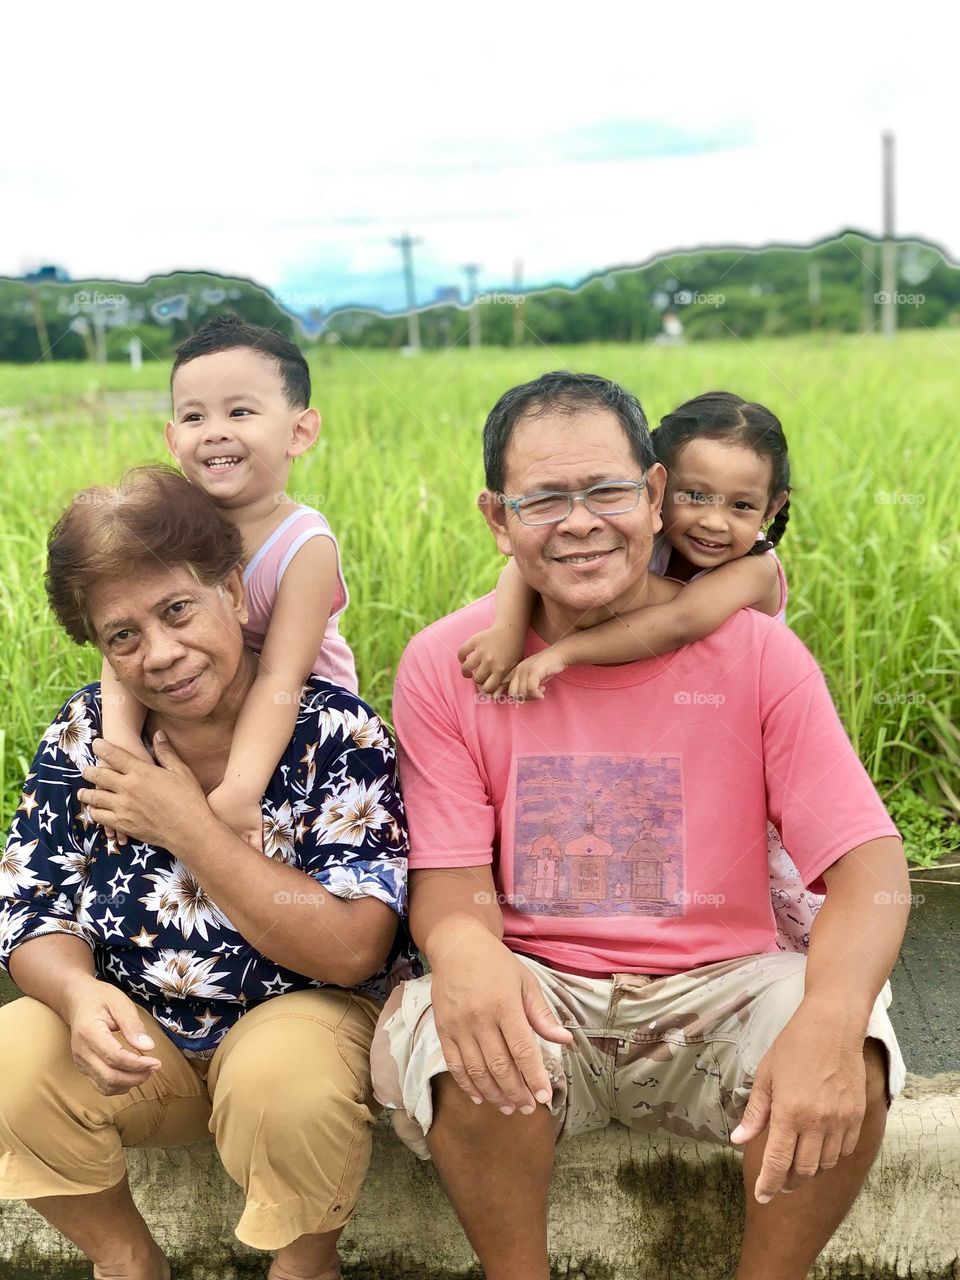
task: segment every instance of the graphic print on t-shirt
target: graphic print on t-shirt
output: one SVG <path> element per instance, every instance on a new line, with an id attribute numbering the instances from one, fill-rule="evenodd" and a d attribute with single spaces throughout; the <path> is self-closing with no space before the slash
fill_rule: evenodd
<path id="1" fill-rule="evenodd" d="M 513 862 L 513 905 L 518 912 L 570 916 L 636 915 L 669 917 L 683 915 L 683 810 L 680 756 L 583 755 L 525 755 L 517 759 Z"/>

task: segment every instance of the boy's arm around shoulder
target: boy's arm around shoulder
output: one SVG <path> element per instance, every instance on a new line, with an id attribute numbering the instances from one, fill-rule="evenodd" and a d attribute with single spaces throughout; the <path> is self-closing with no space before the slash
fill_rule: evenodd
<path id="1" fill-rule="evenodd" d="M 298 713 L 300 692 L 316 660 L 323 641 L 336 588 L 338 555 L 331 539 L 325 536 L 310 538 L 293 557 L 282 578 L 260 658 L 259 671 L 238 719 L 223 788 L 260 796 L 266 788 L 291 737 Z"/>

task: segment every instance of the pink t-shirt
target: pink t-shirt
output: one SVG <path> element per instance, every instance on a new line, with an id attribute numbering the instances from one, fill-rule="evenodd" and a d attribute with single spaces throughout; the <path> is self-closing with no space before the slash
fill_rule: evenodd
<path id="1" fill-rule="evenodd" d="M 254 554 L 244 570 L 244 581 L 250 620 L 243 628 L 244 642 L 258 652 L 262 649 L 283 575 L 293 558 L 305 542 L 315 537 L 328 537 L 336 550 L 337 575 L 333 602 L 322 645 L 312 669 L 313 673 L 354 693 L 358 691 L 356 670 L 352 651 L 339 633 L 338 618 L 347 606 L 349 599 L 341 565 L 339 547 L 325 516 L 309 507 L 300 505 L 279 525 Z"/>
<path id="2" fill-rule="evenodd" d="M 491 864 L 503 911 L 505 944 L 559 968 L 588 973 L 673 973 L 720 960 L 776 950 L 777 933 L 768 884 L 767 820 L 775 825 L 807 884 L 823 892 L 821 873 L 846 852 L 865 841 L 898 834 L 848 739 L 812 655 L 789 629 L 756 610 L 740 610 L 712 634 L 665 656 L 618 666 L 576 666 L 551 680 L 545 700 L 518 705 L 489 698 L 462 676 L 455 652 L 467 637 L 493 623 L 493 594 L 429 626 L 409 643 L 398 670 L 394 702 L 402 787 L 410 828 L 412 869 Z M 528 655 L 546 646 L 531 630 L 525 647 Z"/>

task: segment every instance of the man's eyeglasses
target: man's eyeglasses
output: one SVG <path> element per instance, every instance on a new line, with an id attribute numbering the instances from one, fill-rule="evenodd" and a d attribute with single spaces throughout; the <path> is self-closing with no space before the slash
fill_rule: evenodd
<path id="1" fill-rule="evenodd" d="M 499 496 L 502 504 L 514 512 L 522 523 L 529 525 L 544 525 L 558 523 L 566 519 L 572 514 L 575 502 L 582 501 L 591 513 L 602 516 L 614 516 L 628 513 L 638 506 L 641 493 L 646 485 L 646 474 L 637 481 L 614 481 L 598 484 L 577 492 L 545 491 L 519 497 Z"/>

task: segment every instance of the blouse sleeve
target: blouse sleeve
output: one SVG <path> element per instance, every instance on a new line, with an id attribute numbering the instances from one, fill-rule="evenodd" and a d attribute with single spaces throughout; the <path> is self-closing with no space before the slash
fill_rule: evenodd
<path id="1" fill-rule="evenodd" d="M 95 686 L 89 686 L 70 697 L 43 736 L 26 779 L 0 863 L 0 963 L 8 970 L 11 951 L 26 941 L 48 934 L 67 933 L 94 945 L 83 922 L 93 844 L 99 830 L 85 807 L 76 798 L 76 790 L 84 784 L 79 770 L 93 761 L 90 744 L 100 731 L 100 715 Z"/>

